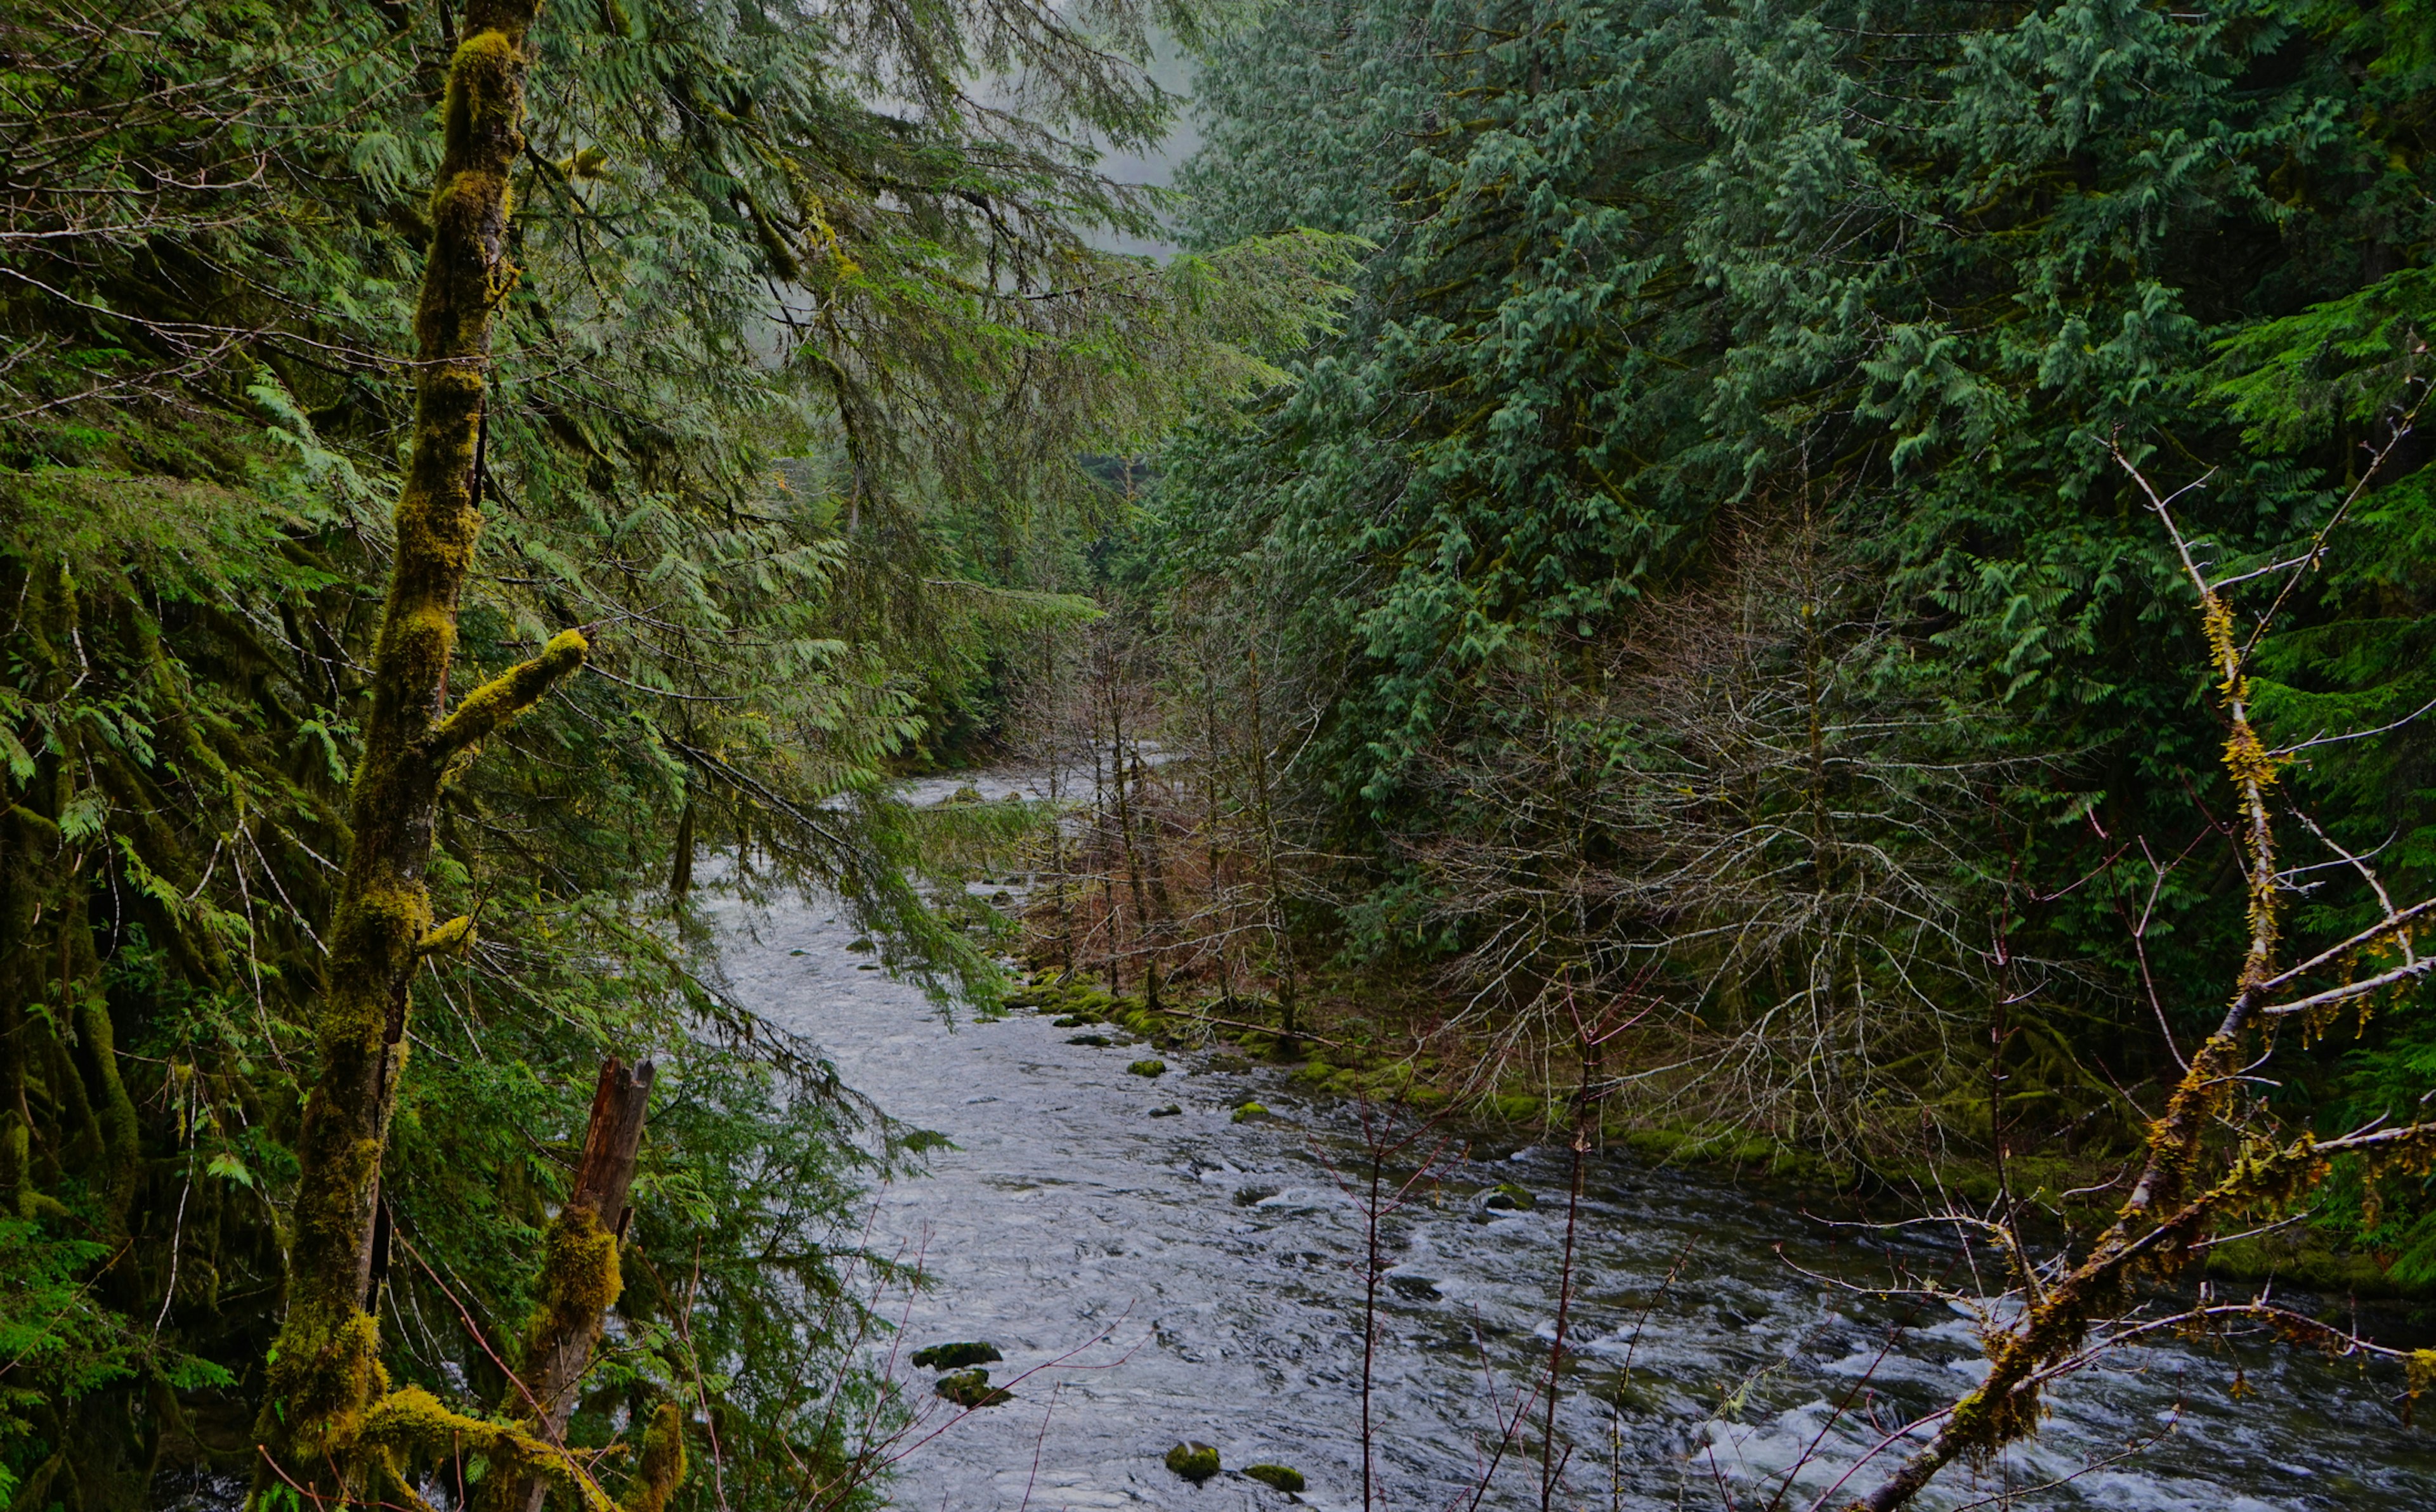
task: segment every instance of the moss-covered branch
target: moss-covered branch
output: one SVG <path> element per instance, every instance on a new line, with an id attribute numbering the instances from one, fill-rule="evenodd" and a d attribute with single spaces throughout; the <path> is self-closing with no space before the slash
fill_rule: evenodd
<path id="1" fill-rule="evenodd" d="M 473 746 L 537 703 L 551 687 L 581 666 L 589 645 L 578 631 L 568 630 L 552 638 L 540 656 L 525 662 L 478 687 L 432 731 L 425 742 L 425 753 L 437 769 L 455 754 Z"/>

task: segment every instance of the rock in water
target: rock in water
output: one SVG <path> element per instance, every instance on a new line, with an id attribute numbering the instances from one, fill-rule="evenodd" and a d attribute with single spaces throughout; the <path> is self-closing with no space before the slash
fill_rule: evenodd
<path id="1" fill-rule="evenodd" d="M 1177 1104 L 1171 1104 L 1162 1107 L 1152 1109 L 1147 1116 L 1151 1118 L 1162 1118 L 1181 1116 L 1184 1110 Z"/>
<path id="2" fill-rule="evenodd" d="M 986 1342 L 974 1341 L 939 1344 L 914 1351 L 910 1359 L 915 1366 L 946 1371 L 1000 1362 L 1003 1357 L 995 1346 Z"/>
<path id="3" fill-rule="evenodd" d="M 938 1382 L 935 1389 L 938 1395 L 957 1405 L 970 1409 L 996 1405 L 1011 1399 L 1014 1394 L 1003 1388 L 991 1387 L 987 1371 L 983 1369 L 970 1369 L 945 1376 Z"/>
<path id="4" fill-rule="evenodd" d="M 1155 1059 L 1146 1059 L 1134 1062 L 1127 1069 L 1130 1074 L 1154 1078 L 1163 1074 L 1167 1069 L 1162 1061 Z"/>
<path id="5" fill-rule="evenodd" d="M 1197 1485 L 1216 1475 L 1221 1468 L 1219 1454 L 1214 1447 L 1195 1441 L 1186 1441 L 1178 1444 L 1169 1451 L 1165 1458 L 1167 1468 L 1184 1479 Z"/>
<path id="6" fill-rule="evenodd" d="M 1501 1183 L 1485 1197 L 1482 1206 L 1488 1209 L 1517 1211 L 1529 1211 L 1536 1208 L 1537 1200 L 1534 1194 L 1526 1189 L 1512 1183 Z"/>
<path id="7" fill-rule="evenodd" d="M 1242 1123 L 1269 1119 L 1272 1115 L 1263 1105 L 1256 1102 L 1248 1102 L 1236 1107 L 1231 1116 L 1231 1122 Z"/>
<path id="8" fill-rule="evenodd" d="M 1110 1047 L 1113 1041 L 1106 1035 L 1094 1034 L 1086 1034 L 1071 1036 L 1067 1040 L 1067 1044 L 1103 1048 Z"/>
<path id="9" fill-rule="evenodd" d="M 1266 1484 L 1282 1492 L 1293 1494 L 1301 1492 L 1305 1487 L 1305 1478 L 1298 1470 L 1286 1466 L 1272 1464 L 1259 1464 L 1244 1468 L 1242 1473 L 1247 1477 Z"/>

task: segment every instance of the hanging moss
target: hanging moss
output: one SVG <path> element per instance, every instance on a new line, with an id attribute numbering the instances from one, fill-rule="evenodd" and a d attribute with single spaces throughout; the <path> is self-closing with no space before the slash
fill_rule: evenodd
<path id="1" fill-rule="evenodd" d="M 588 1341 L 598 1330 L 600 1319 L 615 1303 L 622 1288 L 616 1238 L 589 1206 L 570 1205 L 554 1219 L 547 1231 L 539 1303 L 527 1331 L 529 1356 L 541 1350 L 549 1341 L 579 1334 Z"/>
<path id="2" fill-rule="evenodd" d="M 687 1471 L 684 1414 L 675 1402 L 663 1402 L 656 1408 L 645 1434 L 635 1474 L 621 1503 L 626 1512 L 663 1512 L 684 1480 Z"/>

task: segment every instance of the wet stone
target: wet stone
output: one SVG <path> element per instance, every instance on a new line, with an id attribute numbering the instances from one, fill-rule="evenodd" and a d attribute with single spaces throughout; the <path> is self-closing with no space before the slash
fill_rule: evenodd
<path id="1" fill-rule="evenodd" d="M 936 1394 L 957 1405 L 970 1409 L 998 1405 L 1013 1399 L 1013 1392 L 990 1385 L 987 1370 L 970 1369 L 944 1376 L 936 1384 Z"/>

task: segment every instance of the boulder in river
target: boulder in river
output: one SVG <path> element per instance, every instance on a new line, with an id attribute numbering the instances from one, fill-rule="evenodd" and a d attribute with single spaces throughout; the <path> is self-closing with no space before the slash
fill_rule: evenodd
<path id="1" fill-rule="evenodd" d="M 1150 1110 L 1147 1116 L 1154 1119 L 1182 1116 L 1183 1110 L 1178 1104 L 1171 1104 Z"/>
<path id="2" fill-rule="evenodd" d="M 1235 1108 L 1231 1116 L 1231 1121 L 1239 1123 L 1266 1120 L 1273 1117 L 1269 1110 L 1257 1102 L 1247 1102 Z"/>
<path id="3" fill-rule="evenodd" d="M 1280 1491 L 1290 1494 L 1300 1493 L 1305 1487 L 1305 1478 L 1298 1470 L 1287 1466 L 1273 1464 L 1257 1464 L 1244 1468 L 1242 1473 L 1248 1478 L 1264 1483 Z"/>
<path id="4" fill-rule="evenodd" d="M 1013 1399 L 1013 1393 L 1003 1388 L 990 1386 L 987 1370 L 976 1368 L 958 1372 L 942 1377 L 934 1388 L 939 1396 L 962 1407 L 973 1409 L 1000 1404 Z"/>
<path id="5" fill-rule="evenodd" d="M 1153 1078 L 1162 1075 L 1167 1069 L 1164 1062 L 1157 1059 L 1144 1059 L 1134 1062 L 1126 1068 L 1130 1074 Z"/>
<path id="6" fill-rule="evenodd" d="M 1219 1452 L 1214 1447 L 1195 1441 L 1180 1442 L 1170 1450 L 1165 1457 L 1165 1464 L 1170 1470 L 1188 1481 L 1197 1485 L 1216 1475 L 1221 1468 Z"/>
<path id="7" fill-rule="evenodd" d="M 1070 1045 L 1087 1046 L 1100 1048 L 1106 1048 L 1112 1045 L 1112 1040 L 1105 1034 L 1084 1034 L 1070 1037 L 1066 1042 Z"/>
<path id="8" fill-rule="evenodd" d="M 1501 1183 L 1487 1193 L 1482 1200 L 1482 1207 L 1488 1209 L 1510 1211 L 1530 1211 L 1538 1206 L 1536 1196 L 1526 1189 L 1513 1183 Z"/>
<path id="9" fill-rule="evenodd" d="M 952 1370 L 999 1362 L 1004 1357 L 995 1346 L 986 1342 L 974 1341 L 939 1344 L 914 1351 L 910 1358 L 916 1367 Z"/>

